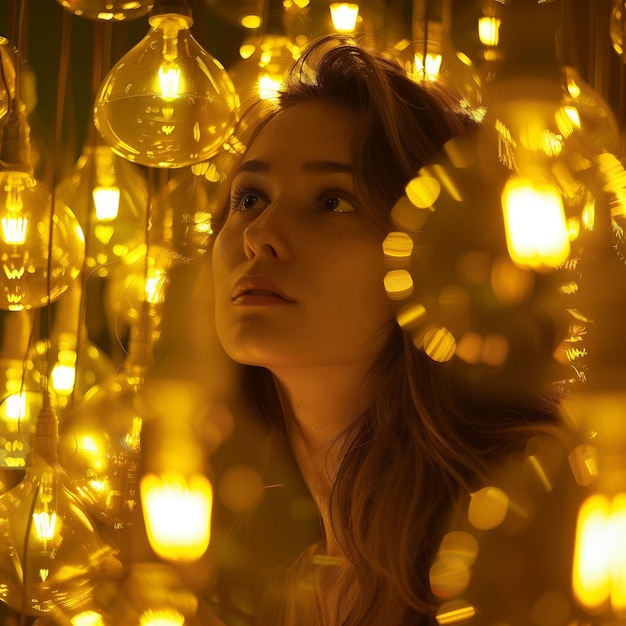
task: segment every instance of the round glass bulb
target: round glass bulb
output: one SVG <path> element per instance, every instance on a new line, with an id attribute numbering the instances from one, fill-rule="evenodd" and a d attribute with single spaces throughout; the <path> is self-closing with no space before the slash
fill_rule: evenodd
<path id="1" fill-rule="evenodd" d="M 129 514 L 138 503 L 139 496 L 136 484 L 140 454 L 141 412 L 137 405 L 141 380 L 127 372 L 123 372 L 90 390 L 75 411 L 66 415 L 60 427 L 59 452 L 60 462 L 72 477 L 78 493 L 92 515 L 117 529 L 123 529 L 129 521 Z"/>
<path id="2" fill-rule="evenodd" d="M 88 19 L 100 21 L 118 21 L 134 19 L 146 15 L 152 8 L 154 4 L 154 0 L 134 0 L 130 2 L 127 0 L 56 0 L 60 5 L 69 11 L 78 16 Z"/>
<path id="3" fill-rule="evenodd" d="M 0 496 L 0 567 L 3 573 L 3 582 L 0 586 L 0 599 L 14 610 L 33 616 L 50 619 L 55 622 L 58 617 L 90 604 L 92 592 L 99 578 L 121 575 L 121 565 L 116 556 L 116 551 L 102 540 L 80 501 L 74 494 L 67 474 L 56 464 L 49 464 L 37 459 L 36 464 L 28 470 L 25 478 L 16 486 Z"/>
<path id="4" fill-rule="evenodd" d="M 0 172 L 0 263 L 2 267 L 0 274 L 0 309 L 19 310 L 41 307 L 58 298 L 79 274 L 84 260 L 84 239 L 83 232 L 75 216 L 67 206 L 56 202 L 53 213 L 53 227 L 50 229 L 51 195 L 43 186 L 26 172 L 9 170 Z M 47 259 L 51 253 L 51 264 Z M 49 236 L 52 229 L 52 242 Z"/>
<path id="5" fill-rule="evenodd" d="M 112 265 L 117 264 L 145 240 L 145 217 L 148 195 L 146 180 L 140 167 L 114 153 L 108 145 L 104 145 L 100 142 L 86 144 L 71 176 L 61 181 L 57 191 L 57 198 L 72 209 L 82 227 L 86 241 L 86 265 L 88 273 L 103 277 L 108 276 Z"/>
<path id="6" fill-rule="evenodd" d="M 238 100 L 232 81 L 221 64 L 198 44 L 189 31 L 192 21 L 190 17 L 174 13 L 151 15 L 149 34 L 115 65 L 104 80 L 96 97 L 94 116 L 96 127 L 107 144 L 117 153 L 129 160 L 143 165 L 164 168 L 178 168 L 205 160 L 220 146 L 223 136 L 234 121 Z"/>

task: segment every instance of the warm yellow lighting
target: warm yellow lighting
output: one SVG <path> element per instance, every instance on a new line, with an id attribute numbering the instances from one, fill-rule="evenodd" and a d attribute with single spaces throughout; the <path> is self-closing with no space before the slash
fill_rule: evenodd
<path id="1" fill-rule="evenodd" d="M 330 6 L 331 17 L 334 29 L 338 32 L 343 33 L 350 33 L 355 30 L 359 12 L 359 5 L 354 3 L 333 2 Z"/>
<path id="2" fill-rule="evenodd" d="M 259 77 L 258 86 L 258 94 L 262 100 L 277 100 L 279 92 L 282 87 L 282 81 L 276 79 L 269 75 L 265 74 Z"/>
<path id="3" fill-rule="evenodd" d="M 188 478 L 178 473 L 167 473 L 160 476 L 149 474 L 142 477 L 140 485 L 141 498 L 146 522 L 146 528 L 150 544 L 157 555 L 165 559 L 175 561 L 188 561 L 200 558 L 207 549 L 210 538 L 210 524 L 213 496 L 212 485 L 202 474 L 196 474 Z"/>
<path id="4" fill-rule="evenodd" d="M 93 197 L 96 215 L 98 221 L 109 221 L 115 219 L 118 214 L 119 207 L 120 191 L 118 187 L 104 187 L 100 186 L 93 189 Z"/>
<path id="5" fill-rule="evenodd" d="M 70 394 L 74 387 L 76 379 L 76 372 L 75 365 L 71 364 L 65 364 L 59 361 L 53 367 L 50 376 L 50 382 L 54 391 L 58 394 L 66 396 Z"/>
<path id="6" fill-rule="evenodd" d="M 569 235 L 561 197 L 557 190 L 552 185 L 537 185 L 533 181 L 513 176 L 506 184 L 502 194 L 502 205 L 506 231 L 507 247 L 512 260 L 519 266 L 540 269 L 554 268 L 568 258 L 570 250 Z"/>
<path id="7" fill-rule="evenodd" d="M 500 19 L 495 17 L 484 16 L 479 18 L 478 23 L 478 33 L 481 43 L 486 46 L 494 47 L 498 45 L 499 39 Z"/>
<path id="8" fill-rule="evenodd" d="M 70 622 L 72 626 L 104 626 L 104 621 L 102 615 L 95 611 L 84 611 L 79 613 L 71 618 Z"/>
<path id="9" fill-rule="evenodd" d="M 14 393 L 8 396 L 5 401 L 5 416 L 7 419 L 16 421 L 23 419 L 26 411 L 27 401 L 26 394 L 22 392 L 20 393 Z"/>
<path id="10" fill-rule="evenodd" d="M 252 30 L 259 28 L 262 22 L 261 16 L 253 14 L 248 14 L 250 15 L 243 16 L 240 21 L 241 24 L 244 28 Z"/>
<path id="11" fill-rule="evenodd" d="M 626 493 L 620 493 L 611 500 L 607 496 L 596 494 L 586 499 L 579 510 L 572 577 L 572 585 L 575 596 L 584 607 L 595 612 L 601 610 L 609 601 L 616 614 L 623 614 L 626 610 Z"/>
<path id="12" fill-rule="evenodd" d="M 193 23 L 191 16 L 177 13 L 172 10 L 167 13 L 153 13 L 149 19 L 151 31 L 113 67 L 101 85 L 95 101 L 94 122 L 101 136 L 113 151 L 132 162 L 147 166 L 178 168 L 205 160 L 216 151 L 235 118 L 238 98 L 228 74 L 222 65 L 197 43 L 189 30 Z"/>
<path id="13" fill-rule="evenodd" d="M 398 270 L 392 270 L 387 273 L 384 278 L 384 283 L 385 289 L 389 297 L 393 300 L 398 300 L 403 299 L 411 295 L 413 291 L 413 280 L 410 273 L 405 270 L 400 269 Z"/>
<path id="14" fill-rule="evenodd" d="M 140 617 L 139 626 L 182 626 L 185 620 L 184 615 L 174 609 L 169 609 L 153 610 L 151 609 L 144 612 Z"/>
<path id="15" fill-rule="evenodd" d="M 431 53 L 427 53 L 424 62 L 424 55 L 420 53 L 415 55 L 415 74 L 420 79 L 426 79 L 434 83 L 438 78 L 440 74 L 443 59 L 441 54 Z"/>
<path id="16" fill-rule="evenodd" d="M 57 517 L 56 513 L 43 511 L 45 512 L 33 513 L 33 523 L 39 540 L 44 541 L 52 540 L 55 536 L 57 525 Z"/>
<path id="17" fill-rule="evenodd" d="M 178 65 L 173 62 L 168 62 L 162 64 L 158 71 L 158 75 L 159 87 L 161 95 L 165 101 L 172 100 L 178 98 L 181 92 L 181 71 Z"/>

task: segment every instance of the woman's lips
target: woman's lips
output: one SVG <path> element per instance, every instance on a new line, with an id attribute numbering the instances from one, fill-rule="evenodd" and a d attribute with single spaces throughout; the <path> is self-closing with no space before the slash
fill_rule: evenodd
<path id="1" fill-rule="evenodd" d="M 231 298 L 233 302 L 244 303 L 255 303 L 268 302 L 289 304 L 294 302 L 272 281 L 263 277 L 244 277 L 236 282 L 232 294 Z"/>

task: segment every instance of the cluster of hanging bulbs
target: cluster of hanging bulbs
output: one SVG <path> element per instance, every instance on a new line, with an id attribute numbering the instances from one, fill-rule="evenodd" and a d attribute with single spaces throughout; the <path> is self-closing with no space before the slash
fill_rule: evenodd
<path id="1" fill-rule="evenodd" d="M 201 558 L 209 542 L 209 520 L 213 495 L 192 431 L 193 416 L 201 402 L 192 387 L 145 388 L 152 345 L 158 336 L 164 284 L 172 262 L 172 219 L 159 222 L 159 237 L 142 235 L 140 226 L 158 221 L 150 211 L 150 185 L 142 168 L 189 171 L 214 183 L 222 179 L 210 160 L 235 121 L 241 100 L 249 96 L 274 97 L 286 70 L 313 35 L 333 32 L 352 33 L 367 25 L 357 3 L 267 2 L 259 33 L 243 42 L 240 61 L 228 71 L 191 36 L 193 17 L 185 0 L 56 0 L 72 14 L 95 21 L 117 22 L 149 15 L 149 34 L 113 65 L 95 93 L 93 124 L 72 176 L 62 180 L 51 195 L 35 177 L 30 147 L 27 104 L 22 101 L 19 63 L 7 39 L 0 39 L 0 117 L 4 125 L 0 162 L 0 307 L 16 315 L 15 348 L 5 341 L 1 366 L 7 382 L 2 414 L 10 425 L 2 435 L 1 467 L 27 469 L 26 478 L 0 496 L 0 542 L 7 543 L 2 569 L 13 573 L 0 593 L 0 599 L 17 611 L 45 618 L 62 614 L 77 620 L 95 612 L 89 596 L 98 577 L 118 576 L 126 555 L 123 535 L 131 526 L 136 507 L 143 506 L 148 538 L 155 554 L 166 560 L 187 561 Z M 548 273 L 574 259 L 594 223 L 594 195 L 577 176 L 576 162 L 593 162 L 617 195 L 623 194 L 622 171 L 612 139 L 620 135 L 610 109 L 567 62 L 542 86 L 524 76 L 493 72 L 492 63 L 502 59 L 499 33 L 503 3 L 487 1 L 478 28 L 485 62 L 482 74 L 453 46 L 450 31 L 451 1 L 441 0 L 442 15 L 430 15 L 431 2 L 414 1 L 412 31 L 384 43 L 385 53 L 401 61 L 416 81 L 449 81 L 461 92 L 460 105 L 488 127 L 489 149 L 506 175 L 500 200 L 509 258 L 505 280 L 498 283 L 496 262 L 491 270 L 493 292 L 525 299 L 530 272 Z M 581 508 L 573 588 L 581 603 L 597 613 L 608 603 L 622 611 L 623 578 L 619 572 L 590 579 L 587 557 L 599 544 L 598 537 L 624 517 L 622 485 L 605 481 Z M 119 372 L 78 328 L 65 328 L 64 321 L 81 319 L 83 291 L 78 279 L 80 273 L 105 277 L 128 299 L 130 274 L 138 285 L 125 313 L 132 328 L 128 354 Z M 407 196 L 393 209 L 399 231 L 385 241 L 385 255 L 397 266 L 408 267 L 413 250 L 412 234 L 421 229 L 447 180 L 422 172 L 407 186 Z M 475 337 L 471 346 L 436 324 L 420 337 L 421 345 L 432 358 L 501 367 L 507 357 L 506 337 Z M 64 308 L 44 339 L 29 348 L 25 372 L 22 357 L 28 334 L 25 313 L 54 303 Z M 415 292 L 410 271 L 393 269 L 384 282 L 393 300 L 406 301 Z M 615 1 L 610 33 L 616 51 L 623 55 L 623 2 Z M 183 220 L 202 243 L 211 233 L 210 214 L 194 213 Z M 157 430 L 147 469 L 141 477 L 141 434 Z M 576 419 L 589 431 L 607 422 L 588 418 L 599 410 L 584 403 L 586 414 Z M 399 322 L 413 325 L 423 311 L 412 302 Z M 99 537 L 98 522 L 119 532 L 112 544 Z M 613 211 L 614 232 L 619 233 L 624 210 Z M 165 205 L 177 195 L 174 183 L 159 200 Z M 578 484 L 593 485 L 594 476 L 584 475 Z M 175 433 L 165 427 L 173 423 L 183 424 Z"/>

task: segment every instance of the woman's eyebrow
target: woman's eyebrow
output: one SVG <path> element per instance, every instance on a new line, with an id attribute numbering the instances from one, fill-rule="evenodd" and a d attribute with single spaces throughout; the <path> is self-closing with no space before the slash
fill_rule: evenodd
<path id="1" fill-rule="evenodd" d="M 320 160 L 322 161 L 308 161 L 303 163 L 302 168 L 306 173 L 319 173 L 323 174 L 328 173 L 342 173 L 353 174 L 353 168 L 351 164 L 341 162 Z"/>
<path id="2" fill-rule="evenodd" d="M 261 160 L 257 159 L 252 159 L 244 162 L 239 166 L 235 172 L 234 176 L 236 176 L 243 172 L 263 173 L 270 171 L 270 164 L 266 161 Z"/>

